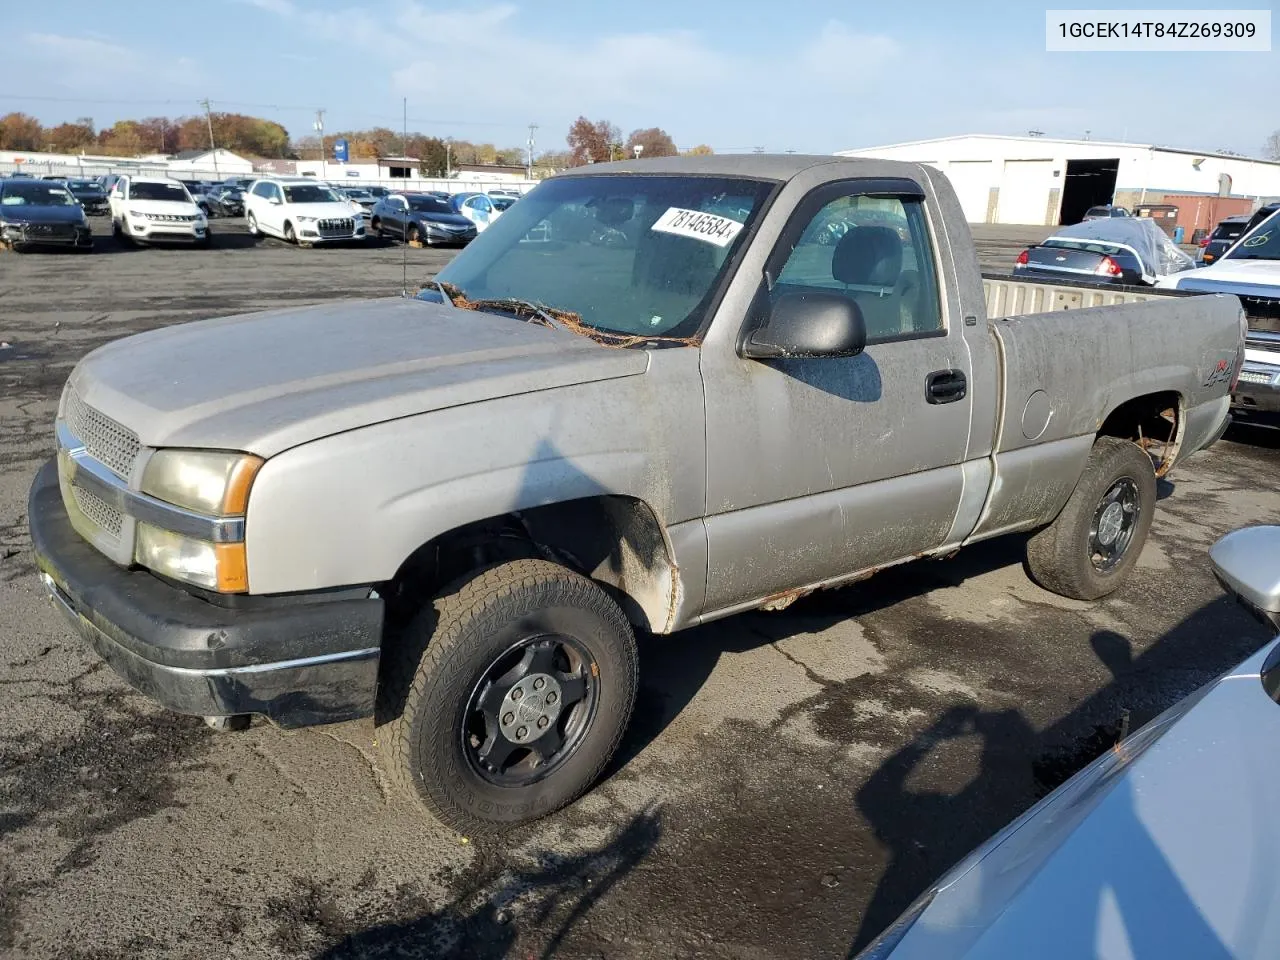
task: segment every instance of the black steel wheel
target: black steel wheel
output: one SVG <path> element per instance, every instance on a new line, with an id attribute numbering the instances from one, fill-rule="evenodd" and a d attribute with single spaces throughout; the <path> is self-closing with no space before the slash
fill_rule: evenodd
<path id="1" fill-rule="evenodd" d="M 417 616 L 383 656 L 376 721 L 378 742 L 389 774 L 410 790 L 437 819 L 465 833 L 494 832 L 542 817 L 573 801 L 596 781 L 615 752 L 634 706 L 638 667 L 634 633 L 618 605 L 595 583 L 564 567 L 538 558 L 500 563 L 454 582 Z"/>
<path id="2" fill-rule="evenodd" d="M 1034 580 L 1047 589 L 1072 599 L 1093 600 L 1115 591 L 1136 563 L 1152 523 L 1157 499 L 1156 480 L 1152 460 L 1135 442 L 1111 437 L 1098 437 L 1076 487 L 1057 518 L 1027 542 L 1027 565 Z"/>
<path id="3" fill-rule="evenodd" d="M 557 635 L 536 635 L 518 642 L 491 665 L 473 691 L 460 732 L 463 749 L 475 772 L 490 782 L 502 786 L 525 786 L 550 775 L 575 751 L 590 723 L 598 695 L 599 678 L 591 675 L 589 653 L 575 638 Z"/>
<path id="4" fill-rule="evenodd" d="M 1107 572 L 1120 563 L 1132 541 L 1140 513 L 1140 496 L 1136 482 L 1128 477 L 1120 477 L 1108 490 L 1096 507 L 1090 528 L 1089 540 L 1090 560 L 1096 570 Z"/>

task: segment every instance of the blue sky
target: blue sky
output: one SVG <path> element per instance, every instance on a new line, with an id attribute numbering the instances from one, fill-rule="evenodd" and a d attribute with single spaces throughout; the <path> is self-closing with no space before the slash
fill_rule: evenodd
<path id="1" fill-rule="evenodd" d="M 208 96 L 216 108 L 271 117 L 297 135 L 308 133 L 315 108 L 325 107 L 327 130 L 398 124 L 406 96 L 411 129 L 503 145 L 523 144 L 527 123 L 538 122 L 538 149 L 560 149 L 569 124 L 579 114 L 611 120 L 623 129 L 663 126 L 682 148 L 704 142 L 724 152 L 755 148 L 820 152 L 968 132 L 1021 133 L 1033 127 L 1051 136 L 1110 138 L 1258 154 L 1267 135 L 1280 127 L 1280 53 L 1213 54 L 1045 53 L 1044 9 L 1068 3 L 860 2 L 856 0 L 649 0 L 626 4 L 613 0 L 209 0 L 199 3 L 147 0 L 105 5 L 97 0 L 46 0 L 5 5 L 6 71 L 0 113 L 23 109 L 48 123 L 90 114 L 101 127 L 123 117 L 196 112 L 196 99 Z M 1150 6 L 1196 9 L 1267 8 L 1275 1 L 1183 4 L 1167 0 Z"/>

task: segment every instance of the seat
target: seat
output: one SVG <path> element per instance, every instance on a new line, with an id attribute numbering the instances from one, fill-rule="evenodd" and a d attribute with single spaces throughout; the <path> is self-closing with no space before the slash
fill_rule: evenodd
<path id="1" fill-rule="evenodd" d="M 845 285 L 846 292 L 856 300 L 863 314 L 868 340 L 883 339 L 913 332 L 914 309 L 904 309 L 904 287 L 918 289 L 918 279 L 913 271 L 902 272 L 903 256 L 902 241 L 897 231 L 888 227 L 867 225 L 851 227 L 839 240 L 833 252 L 831 269 L 834 280 Z"/>

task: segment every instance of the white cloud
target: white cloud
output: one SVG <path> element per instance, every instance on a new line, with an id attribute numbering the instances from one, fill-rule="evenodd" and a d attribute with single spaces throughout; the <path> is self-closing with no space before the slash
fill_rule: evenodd
<path id="1" fill-rule="evenodd" d="M 71 36 L 48 33 L 29 33 L 23 36 L 21 58 L 38 65 L 49 82 L 66 89 L 83 90 L 100 90 L 114 82 L 147 81 L 150 87 L 188 87 L 206 83 L 207 77 L 195 61 L 184 56 L 155 59 L 124 45 L 96 36 Z"/>

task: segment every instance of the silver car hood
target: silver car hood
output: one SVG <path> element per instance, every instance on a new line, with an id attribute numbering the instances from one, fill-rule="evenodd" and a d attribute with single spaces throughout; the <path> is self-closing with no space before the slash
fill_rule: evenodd
<path id="1" fill-rule="evenodd" d="M 85 356 L 69 378 L 81 401 L 136 432 L 144 445 L 241 450 L 268 457 L 294 446 L 351 429 L 462 404 L 644 373 L 649 359 L 643 351 L 607 348 L 580 336 L 501 315 L 462 310 L 423 301 L 396 299 L 336 302 L 169 326 L 116 341 Z"/>

